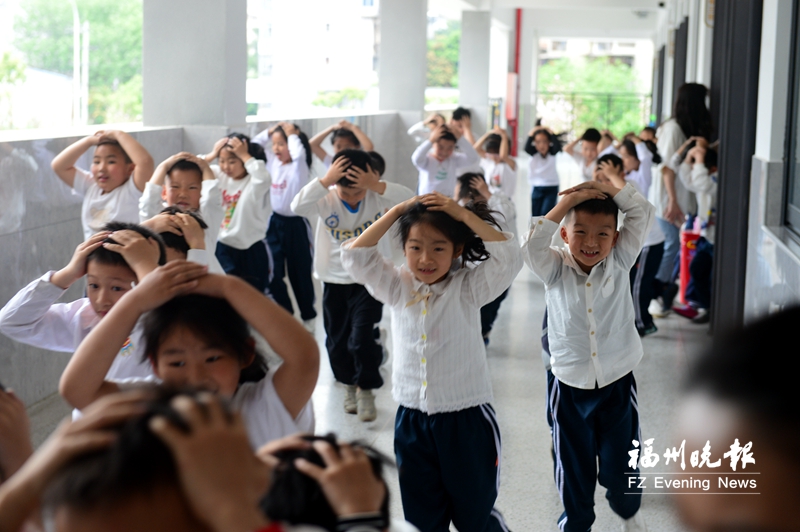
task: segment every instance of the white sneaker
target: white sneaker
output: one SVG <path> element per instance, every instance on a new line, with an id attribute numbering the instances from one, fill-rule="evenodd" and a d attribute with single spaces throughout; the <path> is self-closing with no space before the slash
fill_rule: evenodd
<path id="1" fill-rule="evenodd" d="M 624 520 L 621 528 L 622 532 L 647 532 L 647 527 L 642 514 L 639 510 L 635 515 L 628 519 Z"/>
<path id="2" fill-rule="evenodd" d="M 345 412 L 349 414 L 357 414 L 357 387 L 354 385 L 345 385 L 345 389 L 344 408 Z"/>
<path id="3" fill-rule="evenodd" d="M 373 421 L 377 418 L 377 413 L 375 405 L 375 398 L 372 390 L 359 390 L 357 392 L 357 413 L 360 421 L 365 422 Z"/>
<path id="4" fill-rule="evenodd" d="M 313 335 L 315 334 L 316 324 L 316 318 L 311 318 L 313 319 L 305 320 L 303 322 L 303 326 L 307 331 Z"/>

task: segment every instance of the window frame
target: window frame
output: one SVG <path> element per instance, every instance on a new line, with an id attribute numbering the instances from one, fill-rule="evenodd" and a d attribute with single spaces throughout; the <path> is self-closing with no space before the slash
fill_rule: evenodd
<path id="1" fill-rule="evenodd" d="M 796 187 L 800 187 L 800 164 L 795 163 L 800 155 L 800 133 L 797 129 L 800 125 L 800 74 L 800 38 L 797 34 L 799 25 L 800 10 L 794 2 L 792 14 L 792 26 L 789 69 L 789 78 L 786 130 L 784 148 L 784 210 L 782 218 L 782 223 L 788 230 L 792 237 L 796 240 L 800 240 L 800 201 L 797 205 L 792 202 L 792 197 Z"/>

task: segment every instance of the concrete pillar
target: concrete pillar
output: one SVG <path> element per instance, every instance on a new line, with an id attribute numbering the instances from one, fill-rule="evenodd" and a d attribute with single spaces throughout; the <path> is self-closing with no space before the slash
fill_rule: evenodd
<path id="1" fill-rule="evenodd" d="M 535 125 L 538 83 L 538 63 L 539 57 L 538 32 L 535 22 L 537 18 L 537 9 L 524 9 L 522 15 L 522 25 L 520 49 L 520 66 L 519 81 L 520 85 L 519 100 L 519 112 L 518 143 L 521 153 L 529 131 Z"/>
<path id="2" fill-rule="evenodd" d="M 379 9 L 381 40 L 380 44 L 379 87 L 379 110 L 412 110 L 421 111 L 424 107 L 427 66 L 427 0 L 381 0 Z"/>
<path id="3" fill-rule="evenodd" d="M 247 59 L 246 36 L 247 0 L 143 0 L 143 121 L 145 126 L 188 125 L 237 125 L 246 123 L 246 96 L 245 92 Z"/>
<path id="4" fill-rule="evenodd" d="M 490 11 L 466 11 L 462 11 L 459 65 L 459 75 L 460 105 L 472 110 L 472 129 L 476 137 L 485 133 L 488 121 L 488 109 L 490 74 L 490 48 L 492 19 Z"/>

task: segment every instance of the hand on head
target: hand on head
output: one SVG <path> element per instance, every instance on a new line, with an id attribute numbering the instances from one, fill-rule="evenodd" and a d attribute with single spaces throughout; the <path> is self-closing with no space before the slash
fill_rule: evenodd
<path id="1" fill-rule="evenodd" d="M 595 181 L 588 181 L 560 192 L 559 195 L 565 197 L 564 201 L 569 201 L 572 206 L 579 204 L 592 199 L 607 199 L 610 195 L 608 189 L 617 190 L 612 187 Z"/>
<path id="2" fill-rule="evenodd" d="M 346 175 L 354 184 L 353 186 L 360 189 L 368 190 L 375 186 L 380 181 L 380 177 L 377 172 L 373 170 L 371 166 L 367 164 L 367 170 L 364 170 L 356 166 L 352 166 L 346 171 Z"/>
<path id="3" fill-rule="evenodd" d="M 228 144 L 230 139 L 227 137 L 223 137 L 217 141 L 214 145 L 213 150 L 213 154 L 215 158 L 218 157 L 222 149 Z"/>
<path id="4" fill-rule="evenodd" d="M 229 137 L 227 144 L 233 153 L 243 161 L 249 157 L 248 146 L 246 142 L 241 140 L 237 137 Z"/>
<path id="5" fill-rule="evenodd" d="M 484 178 L 476 176 L 470 180 L 470 184 L 472 188 L 476 189 L 480 195 L 487 199 L 491 197 L 492 195 L 486 182 Z"/>
<path id="6" fill-rule="evenodd" d="M 351 162 L 346 157 L 342 156 L 333 161 L 331 165 L 328 169 L 324 177 L 320 180 L 324 186 L 329 187 L 335 185 L 341 178 L 346 176 L 347 169 Z"/>
<path id="7" fill-rule="evenodd" d="M 426 206 L 429 211 L 443 211 L 457 221 L 462 221 L 468 212 L 465 208 L 461 206 L 452 198 L 438 192 L 433 192 L 419 197 L 419 202 Z"/>
<path id="8" fill-rule="evenodd" d="M 104 242 L 102 246 L 109 250 L 121 254 L 128 265 L 137 275 L 141 279 L 143 273 L 147 273 L 157 267 L 159 262 L 160 250 L 159 244 L 154 239 L 145 237 L 141 234 L 132 230 L 113 231 L 109 237 L 117 243 Z"/>
<path id="9" fill-rule="evenodd" d="M 143 313 L 158 307 L 175 297 L 189 293 L 199 287 L 201 278 L 207 275 L 207 266 L 182 260 L 175 260 L 155 269 L 141 280 L 126 296 L 136 303 L 139 311 Z"/>

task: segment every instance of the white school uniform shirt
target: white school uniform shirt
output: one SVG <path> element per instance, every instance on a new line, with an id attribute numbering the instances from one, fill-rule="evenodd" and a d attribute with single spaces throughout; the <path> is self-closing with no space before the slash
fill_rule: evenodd
<path id="1" fill-rule="evenodd" d="M 309 181 L 309 167 L 306 162 L 306 151 L 298 135 L 289 135 L 287 142 L 292 161 L 284 165 L 271 151 L 267 150 L 268 167 L 272 176 L 271 199 L 273 211 L 283 216 L 296 217 L 291 208 L 292 200 Z"/>
<path id="2" fill-rule="evenodd" d="M 594 266 L 589 274 L 584 273 L 567 248 L 550 247 L 552 238 L 560 226 L 544 217 L 533 217 L 523 249 L 525 263 L 545 285 L 548 314 L 547 324 L 552 372 L 561 381 L 576 388 L 592 389 L 609 385 L 634 369 L 643 355 L 641 340 L 636 329 L 634 311 L 630 288 L 630 272 L 643 246 L 644 239 L 654 221 L 655 208 L 628 183 L 613 199 L 626 216 L 616 244 L 602 262 Z"/>
<path id="3" fill-rule="evenodd" d="M 74 352 L 83 340 L 99 322 L 101 318 L 95 312 L 87 298 L 81 298 L 68 303 L 56 303 L 66 291 L 50 282 L 51 277 L 54 272 L 50 271 L 32 282 L 17 293 L 0 311 L 0 331 L 13 340 L 40 348 L 60 352 Z M 116 357 L 106 376 L 107 379 L 120 379 L 153 375 L 150 363 L 141 361 L 145 348 L 141 328 L 138 323 L 129 338 Z"/>
<path id="4" fill-rule="evenodd" d="M 681 181 L 689 191 L 695 193 L 697 202 L 697 215 L 701 221 L 701 235 L 713 244 L 715 237 L 716 213 L 717 183 L 717 174 L 710 174 L 704 163 L 696 163 L 692 165 L 685 162 L 680 164 L 678 174 Z"/>
<path id="5" fill-rule="evenodd" d="M 203 180 L 201 186 L 201 195 L 199 209 L 199 213 L 208 227 L 204 231 L 205 250 L 209 252 L 207 258 L 210 273 L 225 274 L 215 255 L 217 239 L 224 214 L 222 203 L 222 193 L 219 187 L 219 179 L 212 180 Z M 141 222 L 148 220 L 160 213 L 162 209 L 166 206 L 162 199 L 162 193 L 163 187 L 147 182 L 139 204 L 139 216 Z"/>
<path id="6" fill-rule="evenodd" d="M 513 198 L 516 187 L 517 176 L 516 171 L 504 162 L 496 162 L 488 157 L 483 157 L 480 162 L 480 166 L 483 171 L 485 179 L 492 191 L 497 190 L 502 190 L 508 198 Z"/>
<path id="7" fill-rule="evenodd" d="M 545 187 L 558 186 L 560 182 L 556 167 L 556 156 L 549 154 L 544 158 L 538 151 L 529 159 L 529 174 L 528 179 L 531 187 Z"/>
<path id="8" fill-rule="evenodd" d="M 241 413 L 247 430 L 251 447 L 255 450 L 271 441 L 301 432 L 313 434 L 315 425 L 312 401 L 308 402 L 294 419 L 284 405 L 275 389 L 273 381 L 274 371 L 270 370 L 261 381 L 241 383 L 230 402 L 233 408 Z M 161 384 L 161 380 L 154 375 L 144 378 L 112 379 L 123 391 L 149 384 Z"/>
<path id="9" fill-rule="evenodd" d="M 651 202 L 656 207 L 656 216 L 663 219 L 663 214 L 668 204 L 668 196 L 663 181 L 662 168 L 667 167 L 676 173 L 675 186 L 675 191 L 678 204 L 684 213 L 695 213 L 696 205 L 694 194 L 687 190 L 684 185 L 678 177 L 679 167 L 673 164 L 673 156 L 686 139 L 685 135 L 675 119 L 671 118 L 659 127 L 657 133 L 658 141 L 657 145 L 658 151 L 662 158 L 662 162 L 654 168 L 654 179 L 648 196 Z"/>
<path id="10" fill-rule="evenodd" d="M 479 156 L 470 143 L 463 136 L 457 140 L 456 146 L 460 151 L 454 151 L 451 156 L 443 161 L 436 159 L 431 152 L 433 145 L 430 140 L 426 140 L 412 153 L 412 162 L 419 171 L 418 195 L 422 195 L 437 191 L 450 197 L 454 194 L 458 168 L 470 166 L 479 162 Z"/>
<path id="11" fill-rule="evenodd" d="M 392 391 L 394 400 L 403 406 L 431 414 L 458 411 L 491 402 L 493 395 L 480 324 L 480 308 L 495 299 L 508 288 L 523 265 L 519 245 L 511 233 L 503 233 L 507 240 L 500 242 L 484 242 L 490 258 L 473 268 L 462 268 L 449 274 L 440 282 L 430 285 L 418 281 L 405 263 L 398 268 L 382 257 L 375 246 L 366 248 L 351 248 L 352 240 L 342 244 L 342 262 L 345 269 L 357 283 L 363 284 L 375 298 L 391 308 L 393 340 Z"/>
<path id="12" fill-rule="evenodd" d="M 85 240 L 102 230 L 103 226 L 111 221 L 133 223 L 139 223 L 138 205 L 142 193 L 136 186 L 134 179 L 130 177 L 122 184 L 108 193 L 104 193 L 97 184 L 92 174 L 77 167 L 73 183 L 73 192 L 83 198 L 81 217 Z"/>
<path id="13" fill-rule="evenodd" d="M 337 284 L 354 284 L 353 280 L 341 265 L 341 243 L 353 237 L 357 237 L 373 223 L 379 219 L 392 207 L 415 196 L 411 190 L 399 184 L 386 182 L 386 189 L 382 195 L 369 189 L 354 213 L 338 196 L 335 187 L 325 188 L 318 179 L 314 179 L 300 191 L 291 204 L 294 214 L 309 218 L 317 216 L 321 219 L 316 228 L 314 262 L 314 275 L 323 282 Z M 391 234 L 386 234 L 378 243 L 383 256 L 391 257 Z"/>
<path id="14" fill-rule="evenodd" d="M 271 213 L 270 192 L 271 178 L 263 161 L 252 157 L 244 164 L 247 175 L 239 180 L 232 179 L 219 169 L 219 165 L 210 165 L 218 181 L 222 196 L 223 217 L 219 229 L 218 241 L 239 250 L 246 250 L 260 240 L 264 240 Z"/>

